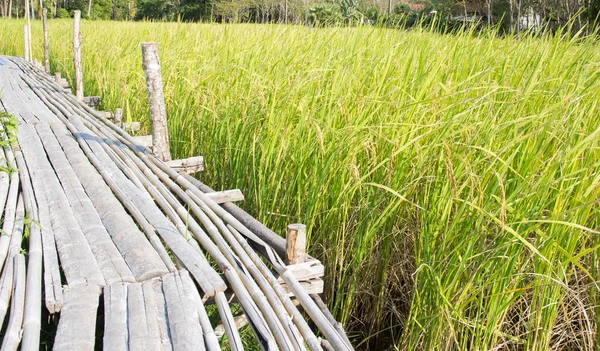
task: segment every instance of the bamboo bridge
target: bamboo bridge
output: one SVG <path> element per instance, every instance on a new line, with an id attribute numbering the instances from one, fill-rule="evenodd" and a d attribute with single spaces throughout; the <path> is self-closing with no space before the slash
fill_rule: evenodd
<path id="1" fill-rule="evenodd" d="M 189 167 L 198 170 L 198 166 L 176 161 L 166 162 L 116 124 L 72 94 L 41 68 L 22 58 L 0 56 L 0 110 L 3 114 L 0 147 L 0 211 L 2 229 L 0 240 L 0 322 L 3 326 L 2 350 L 39 350 L 41 341 L 57 350 L 196 350 L 245 349 L 239 329 L 248 324 L 260 349 L 268 350 L 353 350 L 343 328 L 332 316 L 318 294 L 322 289 L 323 265 L 301 251 L 306 229 L 301 225 L 290 225 L 288 240 L 278 236 L 231 202 L 239 199 L 239 191 L 216 192 L 186 173 Z M 43 316 L 53 316 L 57 323 L 54 335 L 39 335 Z M 8 115 L 15 116 L 16 125 L 10 123 Z"/>

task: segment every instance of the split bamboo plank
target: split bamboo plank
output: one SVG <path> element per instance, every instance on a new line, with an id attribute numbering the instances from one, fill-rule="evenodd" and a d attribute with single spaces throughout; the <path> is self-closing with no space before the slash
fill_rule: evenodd
<path id="1" fill-rule="evenodd" d="M 159 334 L 161 341 L 162 351 L 173 351 L 173 344 L 172 342 L 168 324 L 168 320 L 165 297 L 163 289 L 161 280 L 155 279 L 157 280 L 150 280 L 143 283 L 145 294 L 148 289 L 154 290 L 154 301 L 156 305 L 156 317 L 159 328 Z"/>
<path id="2" fill-rule="evenodd" d="M 129 350 L 135 351 L 139 350 L 142 351 L 147 350 L 151 351 L 160 349 L 159 343 L 153 342 L 155 340 L 149 338 L 148 322 L 152 319 L 150 316 L 152 311 L 146 311 L 144 300 L 144 296 L 141 284 L 137 283 L 127 284 L 127 315 L 129 339 Z"/>
<path id="3" fill-rule="evenodd" d="M 162 306 L 158 304 L 157 300 L 158 300 L 153 284 L 160 284 L 160 280 L 156 278 L 140 284 L 142 289 L 144 308 L 146 312 L 146 324 L 148 336 L 146 342 L 151 346 L 147 349 L 159 350 L 163 350 L 163 340 L 161 336 L 162 321 L 161 321 L 160 317 L 164 316 L 164 309 L 159 310 Z"/>
<path id="4" fill-rule="evenodd" d="M 204 340 L 196 307 L 193 301 L 185 296 L 181 283 L 177 283 L 177 274 L 168 274 L 163 277 L 163 289 L 165 297 L 168 318 L 168 322 L 173 344 L 174 350 L 204 350 Z"/>
<path id="5" fill-rule="evenodd" d="M 94 350 L 95 346 L 95 338 L 97 314 L 101 289 L 98 285 L 79 284 L 65 291 L 65 303 L 61 312 L 61 316 L 56 333 L 53 350 L 60 351 L 79 351 Z"/>
<path id="6" fill-rule="evenodd" d="M 128 350 L 129 341 L 128 338 L 127 301 L 127 283 L 118 282 L 104 287 L 104 304 L 105 318 L 103 342 L 103 349 L 106 351 L 124 351 Z"/>

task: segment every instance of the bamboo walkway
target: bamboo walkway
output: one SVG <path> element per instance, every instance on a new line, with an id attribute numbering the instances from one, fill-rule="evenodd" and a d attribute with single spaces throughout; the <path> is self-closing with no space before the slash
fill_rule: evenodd
<path id="1" fill-rule="evenodd" d="M 248 323 L 262 350 L 352 350 L 341 324 L 335 321 L 318 296 L 307 292 L 300 271 L 284 264 L 281 258 L 286 240 L 274 235 L 265 236 L 266 228 L 231 203 L 218 204 L 211 195 L 212 190 L 193 178 L 176 172 L 135 142 L 129 135 L 59 86 L 45 73 L 22 58 L 0 56 L 0 110 L 17 117 L 18 128 L 1 128 L 2 140 L 15 136 L 18 142 L 0 147 L 0 212 L 2 227 L 0 238 L 0 324 L 4 326 L 1 350 L 39 350 L 42 309 L 58 317 L 57 331 L 52 341 L 54 350 L 219 350 L 223 348 L 244 349 L 239 326 Z"/>

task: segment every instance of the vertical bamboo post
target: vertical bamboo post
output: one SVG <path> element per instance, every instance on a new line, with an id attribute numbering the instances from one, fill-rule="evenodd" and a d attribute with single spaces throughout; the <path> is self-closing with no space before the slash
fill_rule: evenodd
<path id="1" fill-rule="evenodd" d="M 143 69 L 145 73 L 152 126 L 152 144 L 153 152 L 157 157 L 163 161 L 171 161 L 171 156 L 169 146 L 168 131 L 167 127 L 166 114 L 162 85 L 162 81 L 159 56 L 158 53 L 158 46 L 156 42 L 150 42 L 146 43 L 142 43 L 142 47 Z"/>
<path id="2" fill-rule="evenodd" d="M 29 35 L 28 26 L 26 25 L 24 25 L 24 29 L 23 33 L 24 37 L 24 56 L 25 60 L 29 61 Z"/>
<path id="3" fill-rule="evenodd" d="M 286 245 L 286 259 L 288 264 L 296 264 L 305 262 L 307 257 L 306 250 L 306 225 L 302 224 L 291 224 L 287 226 Z"/>
<path id="4" fill-rule="evenodd" d="M 62 83 L 61 82 L 62 77 L 61 76 L 61 72 L 55 72 L 54 78 L 55 76 L 55 82 L 58 84 Z"/>
<path id="5" fill-rule="evenodd" d="M 27 23 L 27 31 L 26 40 L 25 44 L 27 48 L 26 49 L 27 56 L 25 57 L 30 63 L 32 60 L 32 55 L 31 51 L 32 47 L 31 42 L 30 18 L 30 13 L 31 9 L 30 9 L 28 0 L 25 0 L 25 15 Z"/>
<path id="6" fill-rule="evenodd" d="M 50 75 L 49 58 L 49 41 L 48 37 L 47 18 L 47 9 L 43 7 L 42 12 L 43 36 L 44 36 L 44 68 L 46 73 Z"/>
<path id="7" fill-rule="evenodd" d="M 123 112 L 122 108 L 116 108 L 115 111 L 114 118 L 114 122 L 117 126 L 121 127 L 122 124 Z"/>
<path id="8" fill-rule="evenodd" d="M 83 81 L 82 77 L 81 54 L 81 41 L 80 24 L 81 10 L 75 10 L 74 13 L 73 36 L 73 60 L 74 64 L 75 76 L 76 97 L 79 101 L 83 101 Z"/>

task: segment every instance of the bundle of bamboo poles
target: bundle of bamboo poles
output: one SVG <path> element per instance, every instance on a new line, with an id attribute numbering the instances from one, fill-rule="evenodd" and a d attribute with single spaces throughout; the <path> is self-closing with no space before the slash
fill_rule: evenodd
<path id="1" fill-rule="evenodd" d="M 176 172 L 135 141 L 126 133 L 99 114 L 67 93 L 43 72 L 22 59 L 10 58 L 10 62 L 19 69 L 18 77 L 12 77 L 33 93 L 46 112 L 21 118 L 19 137 L 25 156 L 5 147 L 6 163 L 20 170 L 0 178 L 6 197 L 5 218 L 14 218 L 3 225 L 23 228 L 20 232 L 10 228 L 12 233 L 23 232 L 25 215 L 40 226 L 29 225 L 28 272 L 25 276 L 25 259 L 20 253 L 20 234 L 0 238 L 0 256 L 5 250 L 6 262 L 0 286 L 0 316 L 6 300 L 4 296 L 12 293 L 16 306 L 10 309 L 15 331 L 20 331 L 19 306 L 25 305 L 25 326 L 38 324 L 38 337 L 27 345 L 39 343 L 39 306 L 30 314 L 38 317 L 27 320 L 29 301 L 41 301 L 41 266 L 43 250 L 45 303 L 51 314 L 60 311 L 67 298 L 61 286 L 60 265 L 66 277 L 69 295 L 78 294 L 77 286 L 99 286 L 104 288 L 105 307 L 123 293 L 120 283 L 129 286 L 132 296 L 138 296 L 146 281 L 160 279 L 165 295 L 168 287 L 183 285 L 196 307 L 195 315 L 204 334 L 202 349 L 219 350 L 219 343 L 203 304 L 210 300 L 216 304 L 224 332 L 232 350 L 244 349 L 227 294 L 233 293 L 253 331 L 261 348 L 265 350 L 352 350 L 351 345 L 340 325 L 336 322 L 318 297 L 309 295 L 287 268 L 274 248 L 263 241 L 248 225 L 225 206 L 218 205 L 204 192 L 207 188 L 192 178 Z M 81 265 L 66 260 L 74 256 L 65 253 L 69 247 L 43 228 L 66 230 L 78 226 L 92 247 L 91 256 L 97 259 L 85 267 L 87 273 L 81 274 Z M 49 216 L 49 207 L 73 208 L 72 201 L 78 201 L 83 214 L 72 209 L 73 223 Z M 98 257 L 112 257 L 99 238 L 108 238 L 106 231 L 119 249 L 124 261 L 120 266 L 109 259 L 103 261 Z M 141 231 L 146 239 L 144 249 L 128 247 L 132 230 Z M 102 220 L 103 230 L 83 216 L 91 211 L 108 214 Z M 48 196 L 50 189 L 60 192 L 60 183 L 65 189 L 65 196 Z M 277 279 L 282 278 L 294 298 L 290 297 Z M 63 182 L 77 185 L 72 192 L 68 192 Z M 69 344 L 58 334 L 56 346 Z M 318 331 L 312 329 L 299 307 L 303 310 Z M 23 328 L 23 350 L 29 336 Z M 105 348 L 117 339 L 108 339 L 105 331 Z M 119 217 L 111 212 L 120 207 L 124 208 Z M 89 289 L 80 293 L 94 295 L 94 291 Z M 189 271 L 188 280 L 179 271 Z"/>

